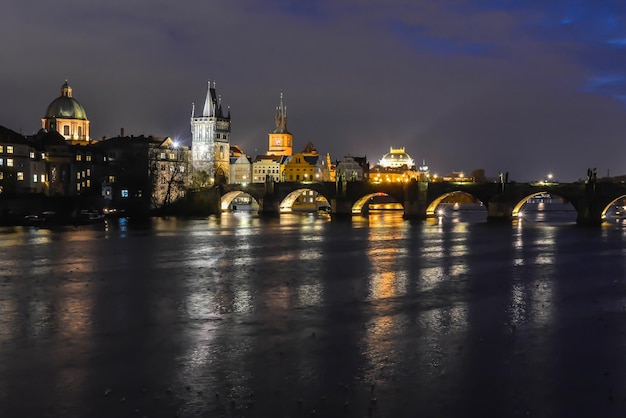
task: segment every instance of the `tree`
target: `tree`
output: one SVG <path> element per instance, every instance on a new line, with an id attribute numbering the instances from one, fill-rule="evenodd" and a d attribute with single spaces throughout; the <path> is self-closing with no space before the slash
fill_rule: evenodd
<path id="1" fill-rule="evenodd" d="M 211 179 L 208 173 L 204 170 L 199 170 L 193 172 L 191 183 L 191 188 L 197 189 L 202 188 L 208 188 L 211 184 Z"/>

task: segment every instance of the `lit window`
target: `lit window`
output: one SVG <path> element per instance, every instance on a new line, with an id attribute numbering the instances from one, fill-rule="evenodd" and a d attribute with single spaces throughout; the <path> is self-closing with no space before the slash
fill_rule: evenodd
<path id="1" fill-rule="evenodd" d="M 4 165 L 4 161 L 1 157 L 0 159 L 0 166 L 3 166 Z"/>
<path id="2" fill-rule="evenodd" d="M 77 191 L 80 191 L 80 187 L 81 187 L 80 183 L 77 183 L 76 187 Z"/>
<path id="3" fill-rule="evenodd" d="M 82 178 L 85 178 L 86 174 L 85 171 L 81 171 L 83 172 L 80 174 L 82 174 Z"/>
<path id="4" fill-rule="evenodd" d="M 91 169 L 87 169 L 86 171 L 86 175 L 89 177 L 91 175 L 90 170 Z"/>
<path id="5" fill-rule="evenodd" d="M 40 179 L 40 180 L 42 183 L 46 181 L 46 176 L 45 174 L 41 174 Z"/>
<path id="6" fill-rule="evenodd" d="M 12 159 L 7 159 L 7 166 L 9 167 L 13 167 L 14 165 L 14 160 Z"/>
<path id="7" fill-rule="evenodd" d="M 80 179 L 81 177 L 81 176 L 80 172 L 77 172 L 77 179 Z"/>
<path id="8" fill-rule="evenodd" d="M 38 182 L 38 178 L 37 174 L 34 174 L 33 177 L 33 182 L 36 183 Z"/>
<path id="9" fill-rule="evenodd" d="M 166 159 L 166 154 L 167 153 L 164 152 L 160 153 L 160 159 Z"/>
<path id="10" fill-rule="evenodd" d="M 90 162 L 91 160 L 92 162 L 92 156 L 91 154 L 87 154 L 86 157 L 86 161 Z"/>
<path id="11" fill-rule="evenodd" d="M 7 146 L 6 152 L 9 154 L 13 154 L 14 152 L 14 147 L 12 146 Z"/>
<path id="12" fill-rule="evenodd" d="M 91 187 L 91 183 L 89 179 L 87 180 L 86 181 L 86 185 L 87 187 Z"/>
<path id="13" fill-rule="evenodd" d="M 176 159 L 175 153 L 170 153 L 169 155 L 169 159 L 174 160 Z"/>
<path id="14" fill-rule="evenodd" d="M 116 179 L 115 176 L 109 176 L 109 183 L 115 183 Z"/>
<path id="15" fill-rule="evenodd" d="M 82 155 L 80 154 L 76 154 L 76 161 L 81 161 L 82 159 Z"/>
<path id="16" fill-rule="evenodd" d="M 35 153 L 34 151 L 30 151 L 29 155 L 31 159 L 34 159 L 35 157 Z"/>
<path id="17" fill-rule="evenodd" d="M 17 172 L 17 180 L 19 181 L 23 181 L 24 179 L 24 173 L 22 172 Z"/>
<path id="18" fill-rule="evenodd" d="M 0 153 L 4 152 L 4 146 L 0 145 Z"/>
<path id="19" fill-rule="evenodd" d="M 128 189 L 122 189 L 121 192 L 121 197 L 124 198 L 128 198 L 129 194 Z"/>
<path id="20" fill-rule="evenodd" d="M 1 170 L 0 172 L 0 180 L 3 180 L 4 176 L 4 174 Z"/>

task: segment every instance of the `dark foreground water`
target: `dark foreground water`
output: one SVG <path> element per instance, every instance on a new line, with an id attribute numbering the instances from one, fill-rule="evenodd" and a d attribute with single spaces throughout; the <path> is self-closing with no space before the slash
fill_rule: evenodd
<path id="1" fill-rule="evenodd" d="M 318 215 L 285 215 L 273 221 L 242 213 L 201 220 L 157 220 L 144 227 L 114 222 L 103 228 L 71 228 L 57 231 L 23 228 L 0 228 L 0 417 L 557 417 L 626 417 L 626 227 L 616 222 L 600 228 L 577 228 L 572 221 L 535 214 L 513 224 L 483 223 L 485 213 L 463 217 L 453 213 L 429 222 L 404 222 L 397 211 L 339 223 Z"/>

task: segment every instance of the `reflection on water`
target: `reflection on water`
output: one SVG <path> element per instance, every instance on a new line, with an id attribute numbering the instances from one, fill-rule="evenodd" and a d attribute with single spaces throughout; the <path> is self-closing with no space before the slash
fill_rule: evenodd
<path id="1" fill-rule="evenodd" d="M 313 410 L 319 416 L 463 416 L 467 410 L 489 410 L 493 416 L 571 416 L 573 411 L 584 415 L 611 416 L 613 411 L 602 388 L 610 387 L 613 399 L 624 399 L 622 350 L 626 328 L 621 320 L 626 293 L 626 229 L 619 223 L 595 229 L 578 228 L 560 212 L 539 214 L 511 224 L 487 224 L 484 207 L 479 210 L 452 210 L 436 219 L 420 222 L 403 221 L 401 211 L 374 211 L 368 216 L 340 222 L 315 214 L 284 214 L 276 219 L 263 219 L 248 212 L 235 212 L 204 219 L 154 219 L 150 224 L 134 225 L 127 221 L 111 222 L 104 228 L 70 228 L 56 231 L 27 228 L 4 229 L 0 237 L 0 416 L 310 416 Z M 596 341 L 592 350 L 581 339 L 583 335 Z M 572 399 L 572 389 L 587 395 Z"/>

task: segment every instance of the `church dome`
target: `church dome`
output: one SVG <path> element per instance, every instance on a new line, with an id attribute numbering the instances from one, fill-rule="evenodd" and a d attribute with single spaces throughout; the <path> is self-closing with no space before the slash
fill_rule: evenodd
<path id="1" fill-rule="evenodd" d="M 48 106 L 45 117 L 46 119 L 57 118 L 87 120 L 86 112 L 80 103 L 72 97 L 72 89 L 66 81 L 61 90 L 61 96 L 57 98 Z"/>
<path id="2" fill-rule="evenodd" d="M 404 148 L 395 148 L 391 147 L 390 152 L 384 155 L 379 161 L 379 166 L 386 168 L 399 168 L 403 166 L 407 166 L 409 168 L 415 166 L 414 160 L 406 153 Z"/>

